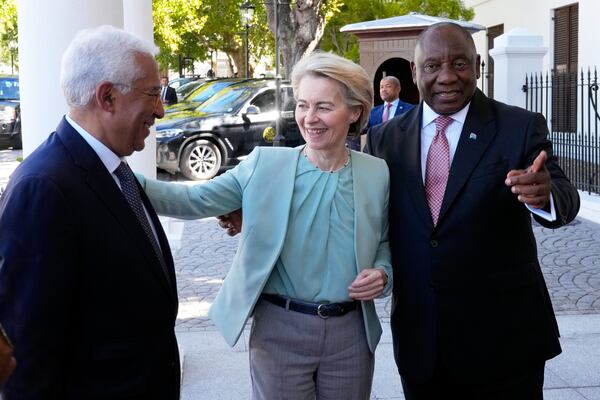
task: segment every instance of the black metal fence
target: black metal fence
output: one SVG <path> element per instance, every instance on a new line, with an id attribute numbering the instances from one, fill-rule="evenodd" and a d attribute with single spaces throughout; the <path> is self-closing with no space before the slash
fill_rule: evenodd
<path id="1" fill-rule="evenodd" d="M 600 118 L 598 111 L 598 76 L 596 68 L 592 71 L 590 69 L 577 73 L 544 73 L 527 75 L 523 89 L 526 94 L 526 108 L 532 111 L 542 113 L 547 119 L 554 150 L 561 166 L 569 178 L 578 189 L 589 192 L 600 193 L 600 134 L 599 130 Z"/>

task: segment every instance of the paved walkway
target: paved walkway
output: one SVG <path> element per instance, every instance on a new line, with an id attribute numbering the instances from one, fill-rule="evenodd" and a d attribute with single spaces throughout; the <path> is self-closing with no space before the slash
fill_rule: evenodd
<path id="1" fill-rule="evenodd" d="M 579 217 L 567 226 L 557 230 L 549 230 L 534 223 L 534 231 L 538 240 L 539 255 L 546 280 L 558 318 L 562 336 L 563 354 L 546 364 L 545 398 L 552 400 L 600 400 L 600 313 L 600 225 Z M 226 274 L 238 240 L 227 236 L 217 225 L 216 219 L 185 221 L 180 249 L 174 251 L 179 284 L 180 312 L 177 328 L 181 346 L 185 356 L 182 400 L 203 399 L 222 399 L 249 400 L 250 379 L 248 373 L 247 328 L 243 337 L 233 350 L 228 348 L 206 315 L 209 307 Z M 376 353 L 376 367 L 372 399 L 403 399 L 401 385 L 394 365 L 389 320 L 391 298 L 377 300 L 377 308 L 384 327 L 384 335 Z"/>
<path id="2" fill-rule="evenodd" d="M 176 329 L 184 358 L 182 400 L 215 400 L 220 399 L 243 400 L 249 399 L 250 382 L 247 349 L 248 329 L 233 350 L 228 347 L 207 317 L 207 312 L 226 275 L 239 238 L 230 238 L 218 227 L 215 219 L 195 221 L 183 221 L 164 218 L 163 222 L 173 247 L 178 280 L 180 308 Z M 572 224 L 557 230 L 549 230 L 534 224 L 534 231 L 538 240 L 539 256 L 561 329 L 563 354 L 546 364 L 545 398 L 551 400 L 600 400 L 600 225 L 578 217 Z M 384 333 L 376 354 L 376 366 L 372 399 L 403 399 L 400 381 L 393 362 L 393 353 L 389 326 L 390 298 L 377 301 L 377 308 L 384 327 Z M 15 160 L 22 152 L 11 150 L 0 150 L 0 188 L 8 179 L 8 175 L 18 164 Z M 581 214 L 600 222 L 600 199 L 587 197 Z M 162 179 L 170 178 L 161 174 Z"/>
<path id="3" fill-rule="evenodd" d="M 22 150 L 8 150 L 0 150 L 0 192 L 3 187 L 7 184 L 9 177 L 12 172 L 18 164 L 17 157 L 22 157 Z"/>
<path id="4" fill-rule="evenodd" d="M 600 314 L 600 225 L 583 219 L 577 219 L 565 227 L 555 230 L 547 229 L 535 224 L 534 231 L 538 241 L 539 257 L 556 313 L 560 315 Z M 212 330 L 213 326 L 207 318 L 206 313 L 226 274 L 238 241 L 237 237 L 230 238 L 218 226 L 215 218 L 185 222 L 181 247 L 174 254 L 178 276 L 180 307 L 180 318 L 178 325 L 179 331 Z M 391 298 L 376 301 L 378 312 L 383 322 L 388 322 L 391 304 Z"/>

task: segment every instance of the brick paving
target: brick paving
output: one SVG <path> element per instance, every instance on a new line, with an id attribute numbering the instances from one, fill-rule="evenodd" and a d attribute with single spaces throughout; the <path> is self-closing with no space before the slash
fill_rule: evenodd
<path id="1" fill-rule="evenodd" d="M 538 225 L 534 229 L 538 243 L 539 257 L 555 310 L 557 314 L 585 314 L 600 313 L 600 225 L 581 218 L 578 218 L 570 224 L 562 228 L 555 230 L 544 228 Z"/>
<path id="2" fill-rule="evenodd" d="M 545 229 L 534 222 L 534 230 L 538 243 L 539 256 L 556 314 L 587 314 L 600 313 L 600 225 L 578 218 L 570 224 L 557 230 Z M 215 218 L 197 221 L 186 221 L 180 250 L 176 251 L 174 255 L 178 277 L 179 294 L 183 317 L 178 320 L 178 330 L 190 331 L 215 329 L 206 316 L 206 312 L 227 272 L 238 242 L 237 238 L 230 238 L 218 226 Z M 391 298 L 377 300 L 376 304 L 379 315 L 383 322 L 389 322 Z"/>
<path id="3" fill-rule="evenodd" d="M 0 152 L 0 193 L 3 187 L 7 184 L 9 177 L 12 172 L 18 164 L 17 157 L 22 157 L 22 150 L 15 150 L 1 149 Z"/>

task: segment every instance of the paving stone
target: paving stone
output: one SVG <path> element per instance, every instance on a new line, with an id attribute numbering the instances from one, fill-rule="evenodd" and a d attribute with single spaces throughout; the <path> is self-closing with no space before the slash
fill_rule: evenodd
<path id="1" fill-rule="evenodd" d="M 538 251 L 543 273 L 557 314 L 587 314 L 600 313 L 600 229 L 600 225 L 581 219 L 576 219 L 574 223 L 555 230 L 544 228 L 534 222 L 534 231 L 538 244 Z M 238 237 L 231 238 L 219 227 L 215 218 L 202 220 L 185 221 L 181 248 L 174 253 L 182 303 L 197 301 L 197 297 L 210 303 L 216 295 L 221 284 L 227 273 L 238 244 Z M 209 319 L 204 316 L 185 321 L 185 325 L 178 321 L 178 329 L 183 328 L 190 330 L 198 329 L 205 330 L 211 326 Z M 391 309 L 391 297 L 375 301 L 377 311 L 384 322 L 388 321 Z"/>

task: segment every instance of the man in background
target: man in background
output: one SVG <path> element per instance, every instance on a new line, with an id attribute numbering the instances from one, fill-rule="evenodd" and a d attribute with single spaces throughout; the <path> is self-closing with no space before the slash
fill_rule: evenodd
<path id="1" fill-rule="evenodd" d="M 415 106 L 412 104 L 406 103 L 400 100 L 399 96 L 401 92 L 401 85 L 399 79 L 391 75 L 383 78 L 380 82 L 380 96 L 385 102 L 381 105 L 374 107 L 371 111 L 367 128 L 369 128 L 387 121 L 409 110 Z M 360 141 L 360 136 L 347 139 L 347 147 L 359 151 L 361 150 Z"/>
<path id="2" fill-rule="evenodd" d="M 175 89 L 169 86 L 169 78 L 164 75 L 161 79 L 161 92 L 160 96 L 161 100 L 164 105 L 169 105 L 176 104 L 178 101 L 177 95 Z"/>
<path id="3" fill-rule="evenodd" d="M 399 79 L 393 76 L 385 76 L 380 82 L 380 95 L 384 103 L 373 108 L 370 114 L 368 128 L 382 123 L 409 110 L 415 106 L 412 104 L 406 103 L 400 100 L 399 96 L 401 92 L 401 85 Z"/>
<path id="4" fill-rule="evenodd" d="M 56 129 L 14 172 L 0 201 L 0 319 L 13 343 L 17 367 L 5 387 L 4 400 L 79 399 L 178 400 L 180 375 L 178 348 L 174 330 L 178 303 L 173 262 L 166 236 L 152 207 L 126 162 L 126 156 L 143 149 L 155 119 L 164 116 L 158 67 L 154 58 L 155 46 L 115 27 L 104 26 L 79 32 L 63 54 L 61 69 L 61 85 L 69 110 Z"/>

